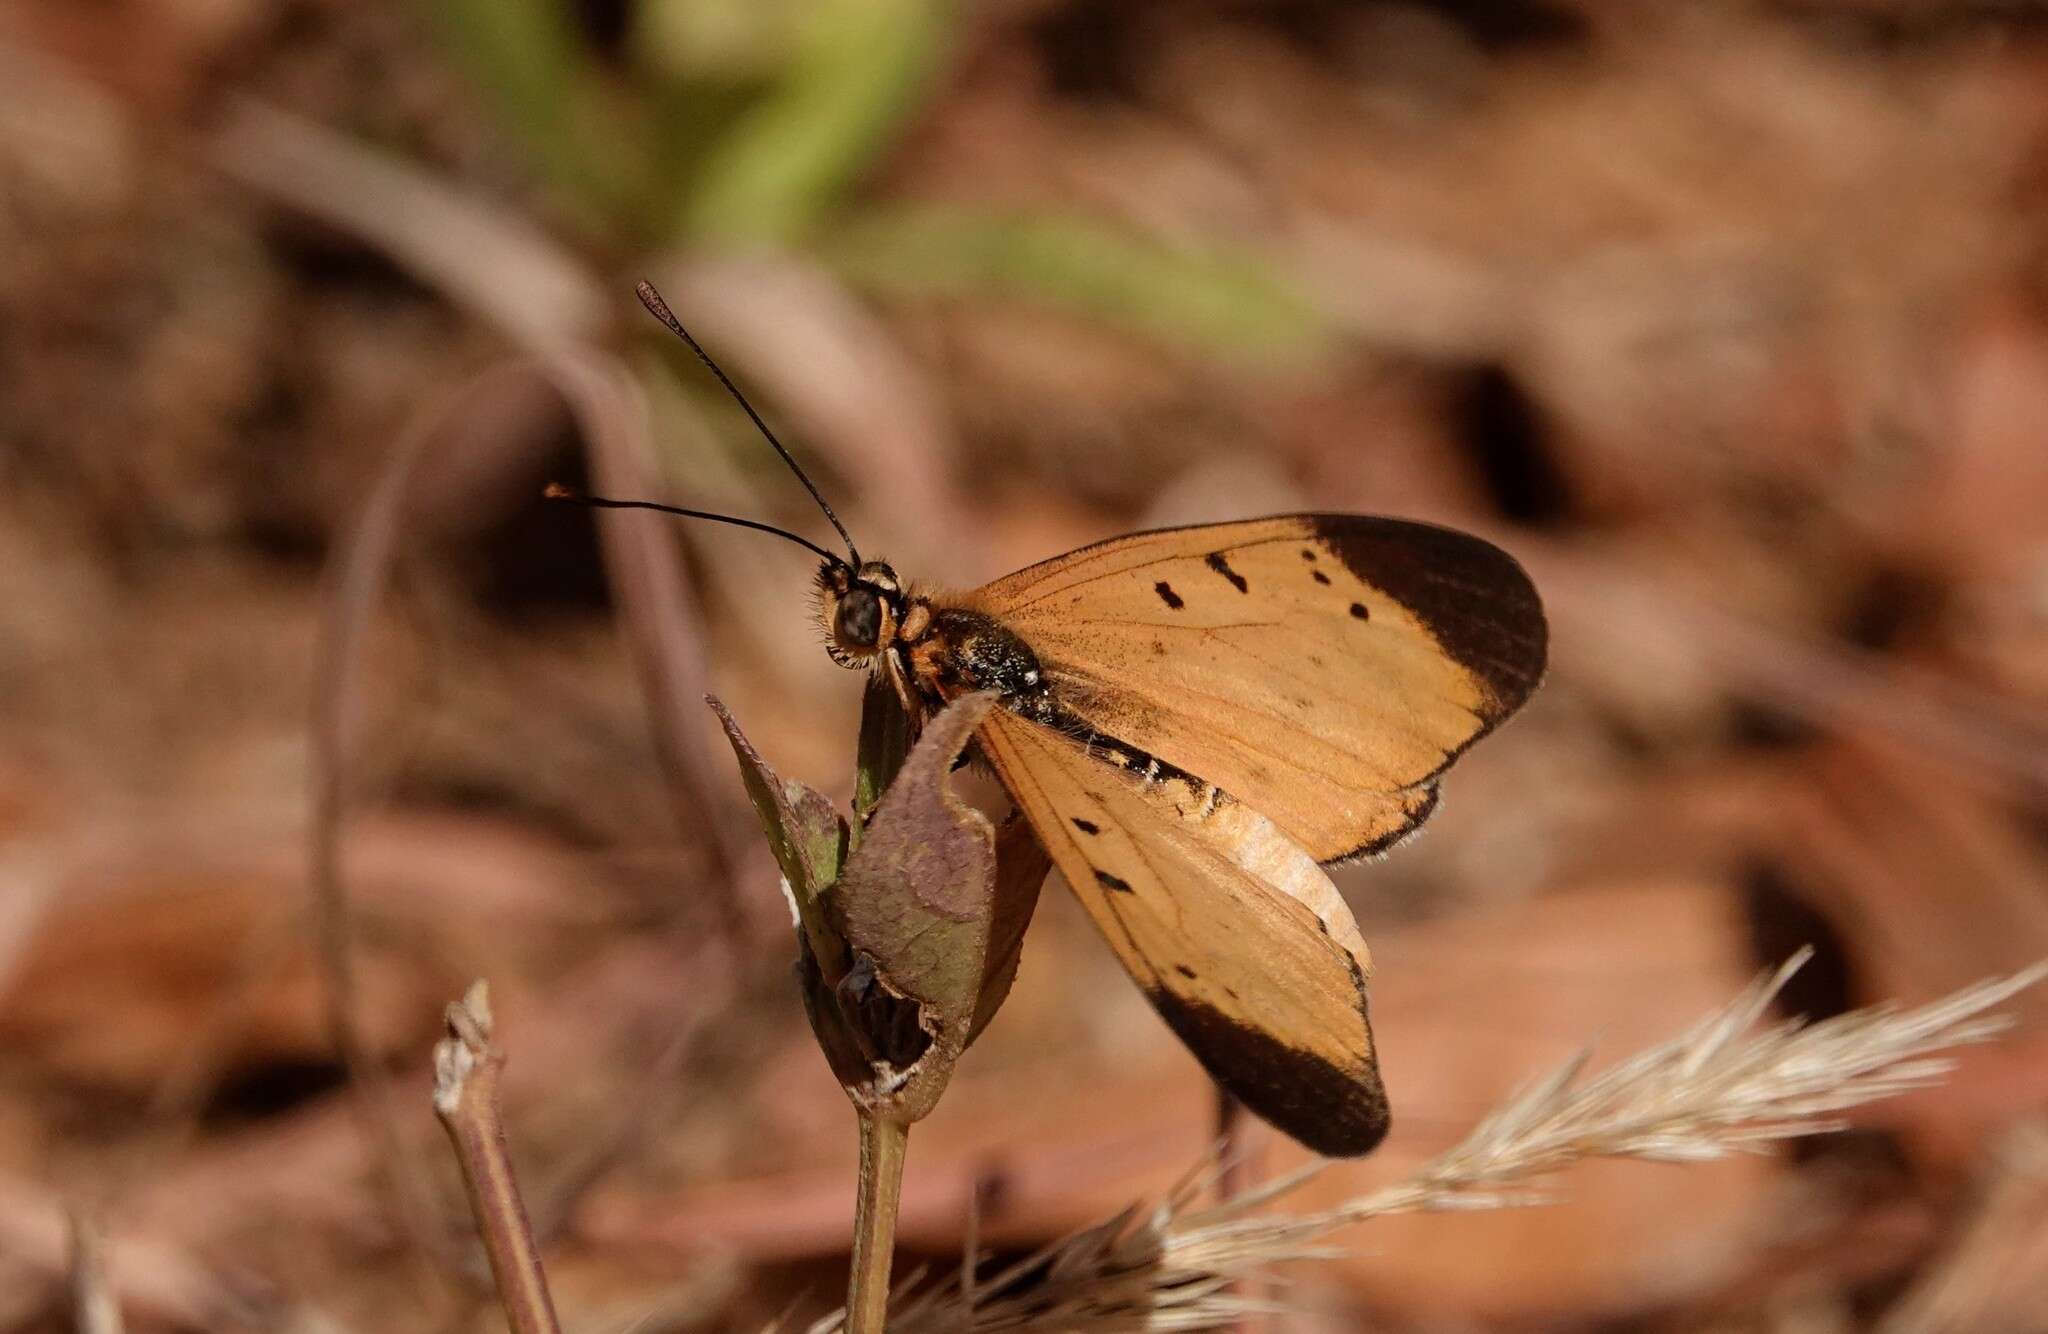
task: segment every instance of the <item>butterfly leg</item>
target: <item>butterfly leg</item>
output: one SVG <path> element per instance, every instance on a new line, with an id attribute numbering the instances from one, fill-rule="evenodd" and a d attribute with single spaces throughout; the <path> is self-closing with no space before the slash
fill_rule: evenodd
<path id="1" fill-rule="evenodd" d="M 915 689 L 911 672 L 902 647 L 896 644 L 881 656 L 882 669 L 886 674 L 909 721 L 910 734 L 913 741 L 920 735 L 927 711 L 927 707 Z"/>

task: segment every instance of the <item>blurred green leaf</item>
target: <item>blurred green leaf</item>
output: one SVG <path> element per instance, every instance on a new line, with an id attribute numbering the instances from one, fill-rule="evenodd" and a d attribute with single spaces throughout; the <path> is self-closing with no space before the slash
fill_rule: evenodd
<path id="1" fill-rule="evenodd" d="M 821 241 L 825 257 L 852 281 L 885 294 L 966 298 L 991 295 L 1038 302 L 1096 319 L 1172 346 L 1280 359 L 1311 357 L 1329 342 L 1330 326 L 1311 301 L 1256 256 L 1219 248 L 1194 253 L 1082 218 L 1043 215 L 984 213 L 933 207 L 872 212 L 847 222 Z"/>
<path id="2" fill-rule="evenodd" d="M 936 67 L 949 12 L 934 0 L 819 0 L 806 16 L 792 57 L 767 94 L 742 115 L 703 158 L 683 198 L 679 221 L 684 239 L 747 244 L 787 242 L 809 228 L 873 160 L 921 98 Z"/>
<path id="3" fill-rule="evenodd" d="M 635 7 L 632 45 L 636 62 L 658 78 L 692 84 L 705 80 L 723 83 L 750 82 L 758 85 L 775 77 L 787 64 L 812 0 L 644 0 Z"/>
<path id="4" fill-rule="evenodd" d="M 636 131 L 632 110 L 620 90 L 613 89 L 584 46 L 561 0 L 433 0 L 432 11 L 448 45 L 465 72 L 492 101 L 503 124 L 519 138 L 548 179 L 600 224 L 627 216 L 644 192 L 649 167 L 644 136 Z"/>

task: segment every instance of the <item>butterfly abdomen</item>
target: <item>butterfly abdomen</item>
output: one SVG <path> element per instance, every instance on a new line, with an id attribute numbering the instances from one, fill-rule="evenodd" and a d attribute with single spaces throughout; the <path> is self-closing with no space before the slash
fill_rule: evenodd
<path id="1" fill-rule="evenodd" d="M 1199 793 L 1209 787 L 1201 779 L 1118 737 L 1103 732 L 1084 719 L 1058 691 L 1036 655 L 1020 636 L 986 613 L 956 608 L 932 611 L 929 633 L 911 649 L 913 669 L 920 689 L 935 707 L 961 694 L 981 690 L 996 690 L 1006 710 L 1079 741 L 1100 759 L 1152 781 L 1182 780 Z"/>
<path id="2" fill-rule="evenodd" d="M 1210 783 L 1121 738 L 1103 732 L 1083 718 L 1059 692 L 1030 646 L 993 616 L 964 608 L 932 609 L 925 634 L 910 647 L 912 668 L 919 692 L 933 709 L 964 693 L 995 689 L 1005 710 L 1081 742 L 1094 757 L 1152 783 L 1180 782 L 1186 786 L 1191 807 L 1205 817 L 1226 797 Z"/>

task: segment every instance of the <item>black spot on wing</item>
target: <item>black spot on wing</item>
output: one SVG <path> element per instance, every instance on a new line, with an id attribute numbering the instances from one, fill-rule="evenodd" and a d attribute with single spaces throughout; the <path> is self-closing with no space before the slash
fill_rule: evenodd
<path id="1" fill-rule="evenodd" d="M 1175 1033 L 1217 1081 L 1254 1112 L 1316 1153 L 1339 1158 L 1365 1154 L 1382 1142 L 1390 1123 L 1389 1107 L 1378 1073 L 1370 1062 L 1360 1069 L 1343 1069 L 1313 1053 L 1288 1045 L 1272 1034 L 1244 1025 L 1196 1000 L 1160 989 L 1149 991 L 1149 998 Z"/>
<path id="2" fill-rule="evenodd" d="M 1173 610 L 1179 610 L 1185 605 L 1184 601 L 1171 587 L 1166 581 L 1160 581 L 1155 584 L 1155 592 L 1168 607 Z"/>
<path id="3" fill-rule="evenodd" d="M 1185 964 L 1178 963 L 1174 965 L 1175 971 L 1188 980 L 1195 980 L 1198 976 L 1195 970 Z"/>
<path id="4" fill-rule="evenodd" d="M 1312 576 L 1319 585 L 1328 586 L 1332 582 L 1329 576 L 1320 570 L 1312 570 Z"/>
<path id="5" fill-rule="evenodd" d="M 1091 835 L 1099 834 L 1100 830 L 1098 825 L 1091 821 L 1074 816 L 1071 821 L 1074 826 L 1082 832 Z"/>
<path id="6" fill-rule="evenodd" d="M 1368 516 L 1323 514 L 1304 516 L 1323 545 L 1356 577 L 1388 595 L 1414 615 L 1453 659 L 1477 676 L 1489 693 L 1488 726 L 1509 715 L 1530 696 L 1544 672 L 1547 650 L 1547 625 L 1539 597 L 1525 572 L 1510 555 L 1478 537 L 1433 525 Z"/>
<path id="7" fill-rule="evenodd" d="M 1094 875 L 1099 884 L 1112 891 L 1124 893 L 1135 893 L 1129 883 L 1117 876 L 1096 867 Z"/>
<path id="8" fill-rule="evenodd" d="M 1349 608 L 1349 613 L 1353 618 L 1364 621 L 1369 619 L 1369 610 L 1363 603 L 1353 602 Z"/>
<path id="9" fill-rule="evenodd" d="M 1248 593 L 1248 583 L 1246 579 L 1231 568 L 1223 554 L 1218 552 L 1209 554 L 1205 559 L 1205 564 L 1212 570 L 1221 575 L 1241 593 Z"/>

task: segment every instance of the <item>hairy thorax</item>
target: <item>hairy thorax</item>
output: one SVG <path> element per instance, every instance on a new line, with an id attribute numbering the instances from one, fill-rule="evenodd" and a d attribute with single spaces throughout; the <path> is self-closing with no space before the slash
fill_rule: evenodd
<path id="1" fill-rule="evenodd" d="M 1004 707 L 1031 717 L 1051 705 L 1051 692 L 1037 656 L 1018 635 L 984 613 L 956 608 L 936 608 L 919 602 L 905 618 L 905 630 L 923 633 L 906 635 L 909 672 L 919 696 L 934 709 L 961 695 L 987 689 L 997 691 Z"/>

